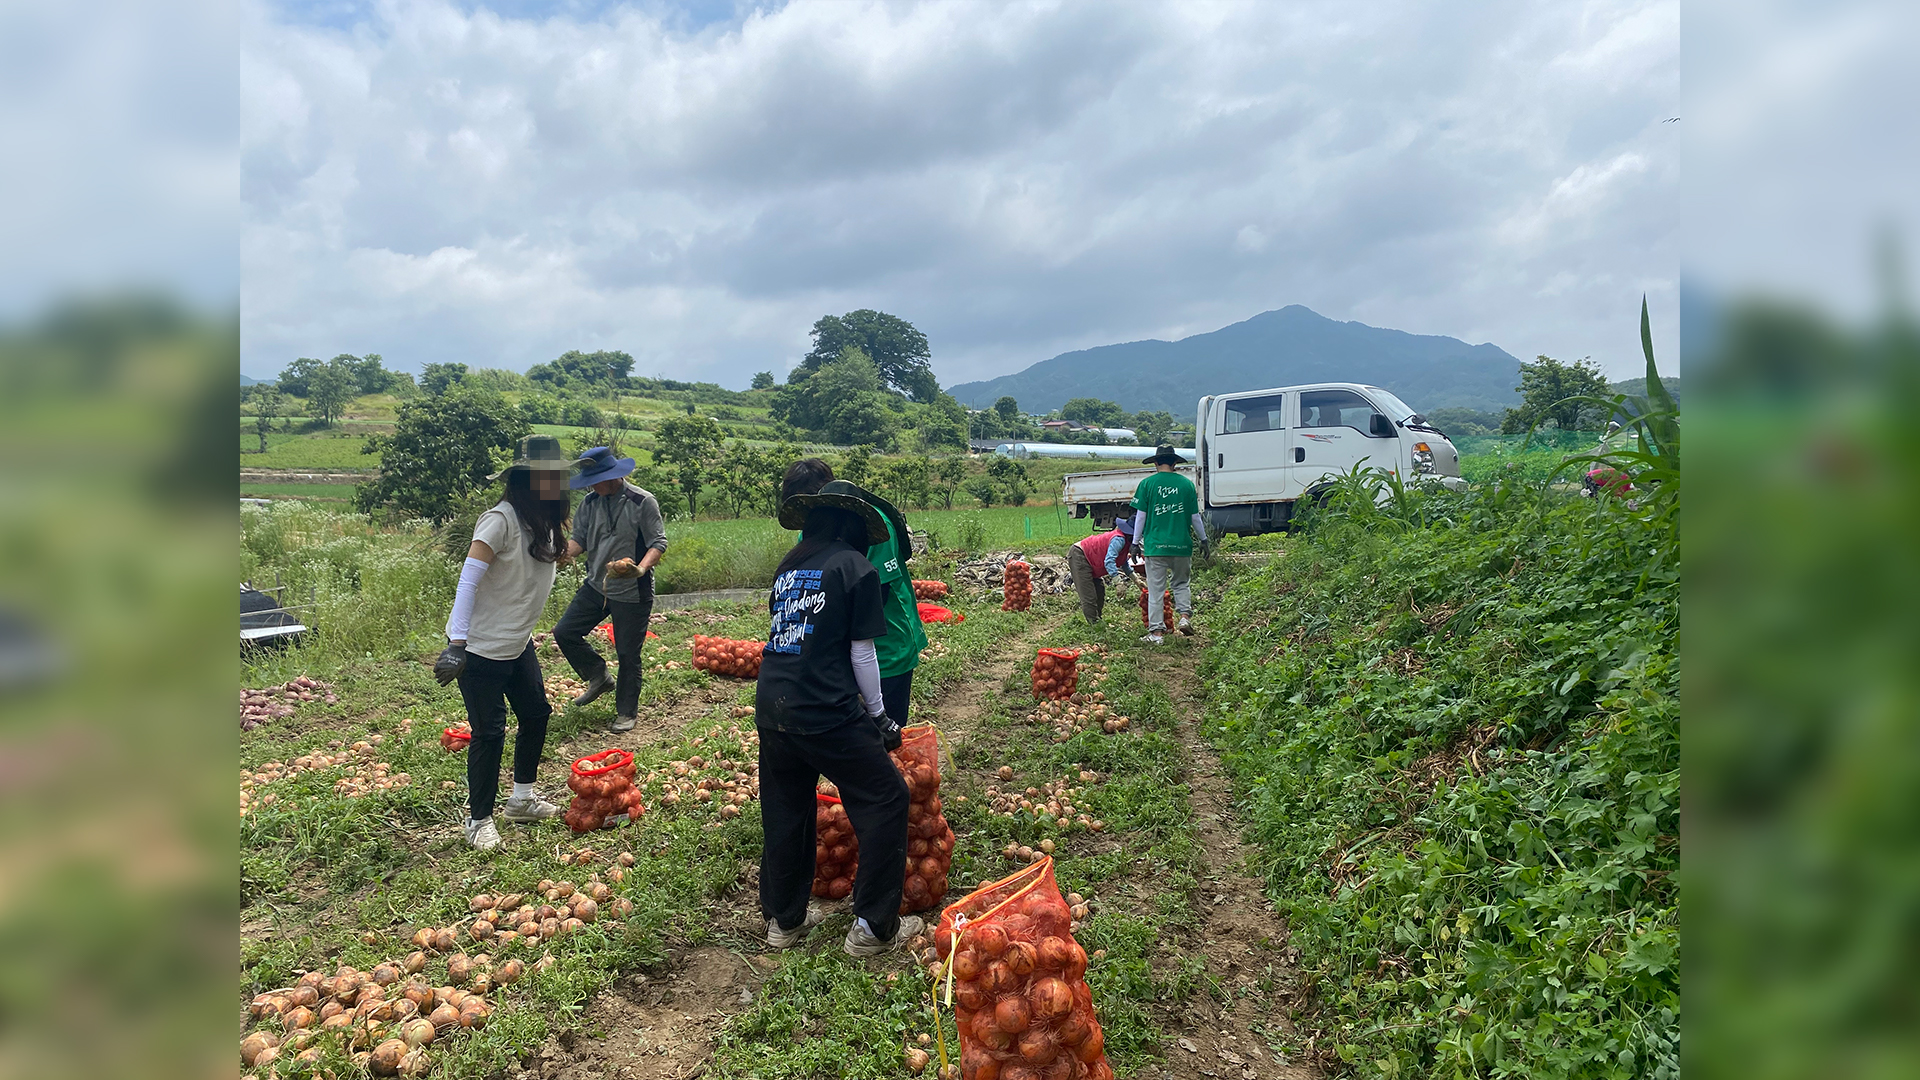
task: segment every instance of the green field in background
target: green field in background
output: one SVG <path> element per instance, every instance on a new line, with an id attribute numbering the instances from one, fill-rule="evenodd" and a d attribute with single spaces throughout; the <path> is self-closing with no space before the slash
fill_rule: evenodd
<path id="1" fill-rule="evenodd" d="M 352 500 L 355 488 L 350 484 L 309 484 L 255 483 L 243 481 L 240 486 L 240 497 L 286 497 L 313 501 L 332 500 Z"/>

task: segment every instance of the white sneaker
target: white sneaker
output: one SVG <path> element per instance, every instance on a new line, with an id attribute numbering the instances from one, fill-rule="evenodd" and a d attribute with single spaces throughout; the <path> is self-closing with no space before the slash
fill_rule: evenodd
<path id="1" fill-rule="evenodd" d="M 532 823 L 560 816 L 563 812 L 561 807 L 542 799 L 537 792 L 523 798 L 511 797 L 501 804 L 498 811 L 500 816 L 510 823 Z"/>
<path id="2" fill-rule="evenodd" d="M 770 946 L 781 949 L 791 948 L 801 943 L 807 935 L 807 931 L 825 920 L 832 912 L 816 903 L 810 901 L 802 926 L 791 930 L 781 929 L 775 919 L 767 918 L 767 939 Z"/>
<path id="3" fill-rule="evenodd" d="M 477 821 L 469 819 L 464 826 L 465 839 L 473 847 L 482 851 L 490 851 L 501 845 L 501 837 L 491 816 Z"/>
<path id="4" fill-rule="evenodd" d="M 1139 640 L 1144 643 L 1156 645 L 1162 644 L 1164 640 L 1162 633 L 1157 631 L 1153 631 L 1142 636 Z"/>
<path id="5" fill-rule="evenodd" d="M 843 952 L 856 957 L 867 957 L 879 955 L 898 947 L 921 933 L 925 925 L 924 920 L 916 916 L 901 916 L 896 934 L 889 940 L 883 941 L 868 931 L 858 918 L 850 929 L 843 943 Z"/>

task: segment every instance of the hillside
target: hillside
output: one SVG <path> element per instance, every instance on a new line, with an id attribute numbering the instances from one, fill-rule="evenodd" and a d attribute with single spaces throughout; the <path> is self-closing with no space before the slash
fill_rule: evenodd
<path id="1" fill-rule="evenodd" d="M 1175 341 L 1145 340 L 1064 353 L 1014 374 L 951 387 L 953 396 L 975 409 L 989 406 L 1002 395 L 1011 395 L 1030 413 L 1058 408 L 1068 399 L 1089 395 L 1115 400 L 1127 410 L 1164 409 L 1179 417 L 1190 414 L 1199 395 L 1315 381 L 1349 381 L 1384 386 L 1423 412 L 1445 407 L 1501 409 L 1518 404 L 1518 359 L 1492 344 L 1471 345 L 1451 337 L 1423 335 L 1328 319 L 1301 305 L 1290 305 L 1217 330 Z"/>

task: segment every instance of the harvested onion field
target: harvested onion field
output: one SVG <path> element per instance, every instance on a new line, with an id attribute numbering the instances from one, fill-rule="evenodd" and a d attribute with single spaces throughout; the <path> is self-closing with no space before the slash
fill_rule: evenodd
<path id="1" fill-rule="evenodd" d="M 696 608 L 655 618 L 639 727 L 610 736 L 611 696 L 578 711 L 557 700 L 540 787 L 564 806 L 569 761 L 615 747 L 631 752 L 646 811 L 638 821 L 576 837 L 560 822 L 503 827 L 503 848 L 482 856 L 462 843 L 465 756 L 443 748 L 443 729 L 464 719 L 456 690 L 433 683 L 424 656 L 331 663 L 295 652 L 246 669 L 246 686 L 275 686 L 301 674 L 327 681 L 338 701 L 309 701 L 242 734 L 242 957 L 239 1033 L 259 1064 L 249 1074 L 361 1076 L 360 1066 L 445 1077 L 932 1077 L 961 1058 L 951 1010 L 932 1011 L 933 937 L 884 958 L 859 962 L 839 951 L 851 916 L 837 913 L 787 953 L 767 947 L 757 901 L 759 830 L 751 683 L 705 661 L 711 641 L 765 639 L 765 610 L 742 605 Z M 928 626 L 931 641 L 914 687 L 914 719 L 940 730 L 940 795 L 954 836 L 946 902 L 1049 856 L 1080 948 L 1108 1062 L 1118 1076 L 1314 1076 L 1289 1018 L 1292 987 L 1286 931 L 1250 877 L 1218 761 L 1199 739 L 1195 675 L 1204 636 L 1143 656 L 1131 605 L 1115 606 L 1105 627 L 1087 628 L 1063 596 L 1035 596 L 1030 612 L 1002 612 L 1000 597 L 947 597 L 964 622 Z M 1033 669 L 1040 648 L 1081 649 L 1074 701 L 1036 701 Z M 309 1036 L 291 1036 L 271 1000 L 306 982 L 314 992 Z M 556 700 L 578 690 L 563 660 L 543 641 L 542 664 Z M 353 1035 L 373 1015 L 392 1017 L 373 1038 Z M 411 984 L 423 1001 L 383 1010 Z M 409 1020 L 438 1016 L 433 1033 Z"/>

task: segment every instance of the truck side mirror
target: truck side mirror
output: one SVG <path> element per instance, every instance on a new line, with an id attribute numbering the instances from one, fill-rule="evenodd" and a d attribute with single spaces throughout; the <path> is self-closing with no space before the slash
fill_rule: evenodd
<path id="1" fill-rule="evenodd" d="M 1375 413 L 1370 415 L 1369 428 L 1369 436 L 1376 438 L 1388 438 L 1395 437 L 1396 433 L 1394 422 L 1383 414 Z"/>

